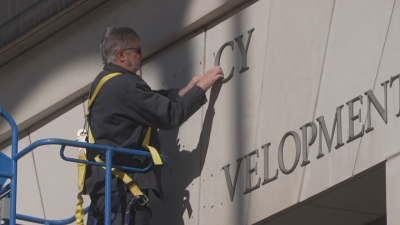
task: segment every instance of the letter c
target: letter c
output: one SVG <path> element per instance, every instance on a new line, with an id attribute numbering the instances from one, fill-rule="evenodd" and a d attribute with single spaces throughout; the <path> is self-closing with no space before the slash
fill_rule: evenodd
<path id="1" fill-rule="evenodd" d="M 227 46 L 231 46 L 232 50 L 234 50 L 234 41 L 230 41 L 228 42 L 227 42 L 223 45 L 222 46 L 218 51 L 216 56 L 214 66 L 220 66 L 220 59 L 223 51 Z M 233 76 L 234 71 L 234 67 L 233 66 L 231 72 L 228 77 L 221 80 L 222 83 L 225 83 L 229 81 Z"/>

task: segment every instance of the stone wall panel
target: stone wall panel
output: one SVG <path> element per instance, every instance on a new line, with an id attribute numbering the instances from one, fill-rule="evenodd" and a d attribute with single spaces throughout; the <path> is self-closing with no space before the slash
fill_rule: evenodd
<path id="1" fill-rule="evenodd" d="M 78 167 L 76 163 L 64 161 L 60 156 L 60 146 L 52 145 L 40 147 L 33 152 L 37 169 L 39 185 L 41 189 L 46 219 L 65 219 L 75 215 L 77 200 L 76 196 L 78 192 L 77 184 L 78 178 Z M 78 130 L 83 128 L 84 120 L 84 111 L 82 102 L 81 100 L 69 106 L 59 113 L 46 121 L 38 124 L 30 129 L 31 133 L 30 135 L 32 142 L 42 139 L 49 138 L 59 138 L 71 140 L 75 140 L 76 136 Z M 64 154 L 68 157 L 77 158 L 78 152 L 78 148 L 67 147 Z M 84 196 L 84 208 L 90 204 L 89 195 Z"/>
<path id="2" fill-rule="evenodd" d="M 361 141 L 360 148 L 354 170 L 354 175 L 382 161 L 399 152 L 400 141 L 398 137 L 399 133 L 400 119 L 396 115 L 399 111 L 399 88 L 400 90 L 399 80 L 394 80 L 390 89 L 390 84 L 389 82 L 387 93 L 387 101 L 388 106 L 387 113 L 388 116 L 386 124 L 378 113 L 373 105 L 371 105 L 371 119 L 374 130 L 364 136 Z M 382 106 L 385 107 L 384 98 L 384 87 L 380 84 L 399 74 L 400 70 L 399 59 L 400 61 L 400 43 L 399 39 L 400 35 L 400 4 L 397 0 L 393 13 L 380 65 L 375 84 L 373 88 L 374 93 Z"/>
<path id="3" fill-rule="evenodd" d="M 224 84 L 216 83 L 208 93 L 209 102 L 204 108 L 204 123 L 209 129 L 202 138 L 202 153 L 205 158 L 204 167 L 201 177 L 200 208 L 200 224 L 246 224 L 250 194 L 244 195 L 246 179 L 245 173 L 246 167 L 246 160 L 241 160 L 233 200 L 231 199 L 223 167 L 230 164 L 229 171 L 233 183 L 238 165 L 236 160 L 253 151 L 257 148 L 255 144 L 258 113 L 264 66 L 265 49 L 267 37 L 270 1 L 259 1 L 234 15 L 211 25 L 206 34 L 206 69 L 212 67 L 220 49 L 226 43 L 232 43 L 233 49 L 230 45 L 223 49 L 221 56 L 220 64 L 227 80 L 233 67 L 234 71 L 232 78 Z M 238 42 L 242 34 L 243 47 L 247 47 L 249 32 L 252 33 L 247 52 L 247 65 L 249 69 L 241 72 L 243 65 Z M 257 182 L 258 176 L 250 178 L 252 183 Z M 251 165 L 255 160 L 260 161 L 254 154 Z"/>
<path id="4" fill-rule="evenodd" d="M 342 112 L 342 140 L 344 145 L 336 150 L 337 140 L 337 133 L 334 134 L 331 152 L 329 153 L 323 137 L 322 138 L 322 150 L 324 157 L 317 159 L 319 142 L 318 138 L 315 144 L 311 146 L 309 156 L 311 163 L 306 168 L 305 179 L 302 187 L 301 200 L 304 200 L 352 176 L 356 158 L 360 142 L 360 138 L 347 143 L 349 136 L 349 110 L 347 102 L 357 97 L 373 87 L 376 78 L 381 56 L 392 11 L 394 0 L 383 1 L 371 0 L 367 1 L 336 1 L 334 11 L 320 88 L 315 116 L 315 119 L 323 115 L 330 136 L 337 106 L 344 105 Z M 362 130 L 367 111 L 367 99 L 364 95 L 362 103 L 358 100 L 354 104 L 354 116 L 361 110 L 361 119 L 354 120 L 354 136 Z"/>
<path id="5" fill-rule="evenodd" d="M 192 117 L 179 127 L 171 130 L 160 130 L 161 149 L 161 153 L 169 157 L 169 165 L 162 170 L 162 181 L 164 193 L 166 198 L 165 201 L 160 201 L 155 195 L 151 195 L 151 206 L 153 211 L 152 224 L 198 224 L 199 216 L 199 200 L 201 152 L 200 145 L 200 141 L 202 129 L 202 111 L 200 108 Z M 194 76 L 203 75 L 204 45 L 205 32 L 200 33 L 183 42 L 173 46 L 162 53 L 154 57 L 142 67 L 141 74 L 143 78 L 153 90 L 169 89 L 173 88 L 178 89 L 184 88 Z"/>
<path id="6" fill-rule="evenodd" d="M 268 178 L 273 178 L 277 170 L 279 170 L 277 179 L 266 184 L 251 193 L 248 224 L 253 224 L 286 208 L 298 203 L 304 167 L 300 167 L 303 161 L 303 152 L 301 152 L 299 160 L 295 165 L 296 146 L 293 137 L 289 136 L 283 146 L 283 158 L 284 166 L 288 170 L 295 164 L 294 171 L 289 174 L 285 174 L 279 169 L 278 160 L 278 147 L 286 132 L 293 131 L 299 135 L 302 150 L 304 141 L 300 127 L 312 121 L 315 107 L 326 48 L 333 5 L 333 1 L 325 1 L 309 0 L 307 1 L 271 1 L 271 11 L 268 34 L 268 40 L 266 48 L 266 57 L 263 64 L 263 86 L 259 108 L 259 114 L 257 126 L 257 137 L 256 146 L 260 151 L 260 157 L 258 165 L 262 181 L 267 177 L 263 169 L 267 166 L 269 170 Z M 264 158 L 266 151 L 260 147 L 270 142 L 268 164 Z M 311 137 L 310 127 L 308 133 L 307 143 Z"/>

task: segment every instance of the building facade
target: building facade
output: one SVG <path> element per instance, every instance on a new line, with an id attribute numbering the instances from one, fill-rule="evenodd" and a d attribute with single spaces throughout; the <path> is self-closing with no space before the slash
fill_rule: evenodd
<path id="1" fill-rule="evenodd" d="M 203 74 L 214 65 L 220 65 L 225 73 L 225 80 L 207 92 L 208 103 L 178 129 L 160 132 L 162 143 L 161 153 L 169 156 L 170 164 L 163 171 L 162 178 L 167 200 L 161 201 L 152 196 L 153 224 L 193 225 L 198 224 L 317 225 L 344 224 L 396 225 L 400 223 L 400 181 L 400 77 L 400 2 L 396 0 L 183 0 L 161 1 L 126 0 L 122 1 L 106 1 L 67 26 L 9 60 L 0 67 L 0 104 L 16 121 L 20 131 L 19 150 L 38 140 L 48 138 L 75 139 L 77 130 L 83 127 L 90 84 L 102 68 L 99 44 L 103 31 L 110 26 L 130 26 L 138 32 L 145 55 L 140 74 L 153 89 L 181 88 L 194 76 Z M 19 162 L 18 213 L 50 219 L 68 218 L 74 214 L 76 202 L 77 165 L 62 160 L 56 147 L 47 146 L 30 153 Z M 0 125 L 0 150 L 10 154 L 10 128 L 2 121 Z M 69 148 L 66 155 L 77 158 L 77 149 Z M 2 54 L 19 49 L 8 44 Z M 84 204 L 89 205 L 89 197 Z"/>

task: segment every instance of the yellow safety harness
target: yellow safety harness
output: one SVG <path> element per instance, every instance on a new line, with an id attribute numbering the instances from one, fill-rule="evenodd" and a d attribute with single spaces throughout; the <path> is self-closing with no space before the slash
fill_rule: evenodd
<path id="1" fill-rule="evenodd" d="M 79 191 L 77 196 L 78 202 L 76 208 L 76 212 L 75 216 L 77 225 L 84 225 L 83 216 L 84 218 L 84 213 L 82 193 L 83 193 L 84 184 L 86 169 L 86 164 L 82 163 L 78 163 L 78 185 Z M 148 204 L 148 199 L 143 193 L 135 182 L 124 172 L 116 168 L 112 168 L 112 174 L 123 181 L 134 197 L 143 197 L 144 201 L 142 204 Z M 143 142 L 142 147 L 150 151 L 153 160 L 155 165 L 162 165 L 163 163 L 159 154 L 157 150 L 153 147 L 149 145 L 150 138 L 151 132 L 151 127 L 149 127 Z M 123 74 L 119 72 L 109 74 L 102 78 L 96 87 L 92 97 L 89 93 L 89 98 L 88 111 L 86 115 L 86 120 L 88 120 L 88 116 L 92 105 L 98 93 L 105 82 L 114 77 L 121 74 Z M 87 161 L 86 153 L 86 149 L 79 148 L 79 155 L 77 159 Z M 95 143 L 95 140 L 91 131 L 90 126 L 88 126 L 88 135 L 89 143 Z M 86 136 L 82 136 L 79 131 L 78 134 L 77 141 L 86 141 Z M 100 159 L 100 155 L 95 156 L 95 161 L 99 163 L 104 163 L 104 161 Z M 106 167 L 101 167 L 104 169 Z"/>

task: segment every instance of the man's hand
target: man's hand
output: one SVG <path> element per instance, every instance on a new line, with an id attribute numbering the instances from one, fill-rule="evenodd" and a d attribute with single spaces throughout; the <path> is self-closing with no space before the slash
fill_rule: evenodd
<path id="1" fill-rule="evenodd" d="M 224 74 L 220 66 L 215 66 L 208 70 L 206 74 L 203 75 L 200 81 L 198 81 L 197 86 L 201 87 L 204 91 L 207 91 L 216 81 L 221 79 L 224 78 Z"/>
<path id="2" fill-rule="evenodd" d="M 192 79 L 186 87 L 180 90 L 178 94 L 179 96 L 180 97 L 181 97 L 188 91 L 193 87 L 200 81 L 203 76 L 204 75 L 200 75 L 200 76 L 193 77 Z"/>
<path id="3" fill-rule="evenodd" d="M 181 97 L 188 91 L 196 85 L 200 87 L 205 91 L 206 91 L 218 80 L 222 79 L 224 76 L 222 69 L 218 66 L 213 66 L 206 74 L 194 77 L 192 79 L 187 86 L 179 91 L 178 95 Z"/>

